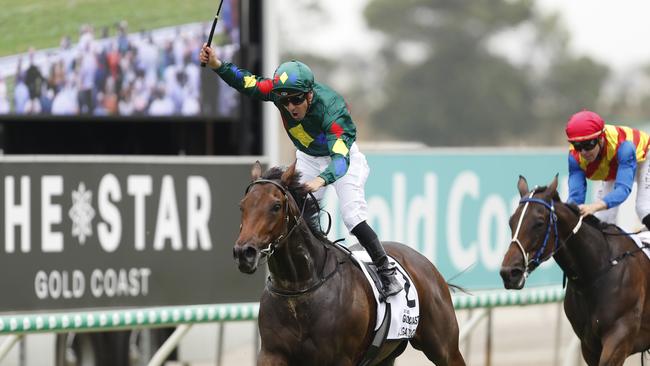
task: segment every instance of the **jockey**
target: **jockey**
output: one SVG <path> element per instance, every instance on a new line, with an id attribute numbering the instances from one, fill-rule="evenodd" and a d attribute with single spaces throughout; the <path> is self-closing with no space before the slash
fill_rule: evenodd
<path id="1" fill-rule="evenodd" d="M 200 61 L 206 63 L 228 84 L 243 94 L 260 100 L 273 102 L 280 112 L 285 130 L 296 148 L 296 169 L 302 174 L 301 181 L 320 201 L 326 191 L 322 187 L 333 185 L 340 202 L 340 210 L 347 229 L 356 236 L 360 243 L 366 250 L 377 267 L 383 287 L 381 291 L 384 298 L 398 293 L 402 288 L 395 275 L 395 267 L 389 263 L 386 253 L 373 229 L 367 223 L 367 205 L 365 197 L 365 184 L 369 171 L 365 156 L 360 152 L 356 142 L 356 128 L 343 97 L 325 85 L 314 81 L 314 75 L 308 66 L 301 62 L 293 60 L 281 64 L 276 70 L 272 79 L 257 77 L 247 70 L 239 68 L 235 65 L 218 59 L 214 50 L 205 44 L 200 52 Z"/>
<path id="2" fill-rule="evenodd" d="M 569 202 L 578 204 L 582 215 L 593 214 L 604 222 L 615 223 L 619 205 L 628 198 L 635 180 L 637 184 L 636 211 L 646 228 L 650 228 L 650 177 L 648 158 L 646 158 L 649 142 L 648 134 L 633 128 L 606 124 L 599 115 L 590 111 L 584 110 L 573 115 L 566 124 L 566 134 L 571 145 L 568 158 L 569 172 Z M 586 179 L 601 181 L 596 193 L 596 198 L 593 203 L 585 204 L 586 186 Z"/>

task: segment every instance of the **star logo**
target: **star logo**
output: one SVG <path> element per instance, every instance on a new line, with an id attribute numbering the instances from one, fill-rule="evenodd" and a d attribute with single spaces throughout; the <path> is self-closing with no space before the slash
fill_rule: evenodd
<path id="1" fill-rule="evenodd" d="M 72 237 L 78 237 L 79 243 L 83 245 L 85 242 L 87 237 L 92 236 L 92 221 L 95 215 L 95 211 L 92 206 L 92 191 L 88 190 L 83 182 L 80 182 L 77 190 L 72 192 L 72 206 L 68 214 L 72 222 Z"/>

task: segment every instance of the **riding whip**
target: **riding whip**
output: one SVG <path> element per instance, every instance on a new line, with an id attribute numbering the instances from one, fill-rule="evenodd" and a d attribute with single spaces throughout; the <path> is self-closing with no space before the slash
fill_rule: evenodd
<path id="1" fill-rule="evenodd" d="M 212 41 L 213 36 L 215 29 L 217 23 L 219 18 L 219 14 L 224 0 L 220 0 L 219 6 L 214 18 L 209 35 L 207 42 L 207 46 L 210 46 Z M 201 67 L 205 67 L 207 63 L 201 62 Z"/>

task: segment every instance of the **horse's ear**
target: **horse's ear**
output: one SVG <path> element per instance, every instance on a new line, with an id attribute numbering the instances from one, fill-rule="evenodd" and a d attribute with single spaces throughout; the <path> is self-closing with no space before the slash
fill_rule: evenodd
<path id="1" fill-rule="evenodd" d="M 519 178 L 517 185 L 517 187 L 519 191 L 521 197 L 523 197 L 528 194 L 529 190 L 527 181 L 524 177 L 520 175 Z"/>
<path id="2" fill-rule="evenodd" d="M 295 173 L 296 164 L 295 160 L 285 171 L 282 175 L 281 180 L 283 186 L 288 187 L 292 181 Z"/>
<path id="3" fill-rule="evenodd" d="M 251 171 L 251 177 L 252 181 L 254 181 L 260 178 L 262 174 L 262 168 L 261 164 L 258 159 L 253 165 Z"/>
<path id="4" fill-rule="evenodd" d="M 559 173 L 557 174 L 556 174 L 553 180 L 548 186 L 546 193 L 552 197 L 554 196 L 557 190 L 558 184 L 558 177 Z"/>

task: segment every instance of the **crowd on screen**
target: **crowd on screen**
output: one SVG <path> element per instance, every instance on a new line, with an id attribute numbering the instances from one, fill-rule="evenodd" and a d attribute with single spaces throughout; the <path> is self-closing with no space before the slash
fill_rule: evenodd
<path id="1" fill-rule="evenodd" d="M 35 50 L 31 49 L 17 60 L 12 91 L 6 79 L 0 76 L 0 114 L 37 115 L 135 116 L 185 116 L 210 115 L 231 116 L 237 104 L 237 96 L 228 88 L 202 84 L 198 56 L 198 51 L 206 38 L 204 25 L 178 28 L 163 35 L 144 32 L 129 35 L 127 22 L 120 22 L 113 28 L 103 28 L 97 32 L 91 25 L 83 25 L 75 44 L 68 36 L 62 39 L 58 48 L 47 51 L 46 57 L 39 58 L 40 62 L 35 62 Z M 225 58 L 234 54 L 238 49 L 237 42 L 228 42 L 221 50 Z M 235 28 L 229 32 L 231 40 L 239 36 Z"/>

